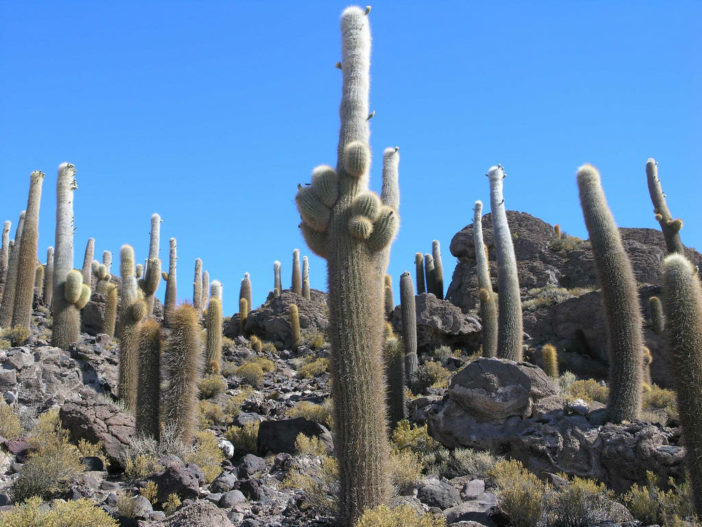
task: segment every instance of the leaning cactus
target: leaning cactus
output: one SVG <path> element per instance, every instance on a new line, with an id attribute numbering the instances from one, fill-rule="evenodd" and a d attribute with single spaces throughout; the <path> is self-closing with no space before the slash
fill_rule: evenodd
<path id="1" fill-rule="evenodd" d="M 658 174 L 657 162 L 653 158 L 649 158 L 646 164 L 646 170 L 649 193 L 653 204 L 655 217 L 659 223 L 663 233 L 668 253 L 676 252 L 680 254 L 684 254 L 684 248 L 681 241 L 679 233 L 682 227 L 682 221 L 679 219 L 673 219 L 667 205 Z"/>
<path id="2" fill-rule="evenodd" d="M 293 254 L 292 279 L 292 283 L 291 288 L 294 293 L 300 295 L 302 294 L 302 285 L 300 265 L 300 253 L 299 249 L 294 249 Z"/>
<path id="3" fill-rule="evenodd" d="M 299 346 L 301 342 L 300 325 L 298 305 L 294 304 L 289 304 L 289 313 L 291 329 L 291 346 L 293 350 L 296 350 Z"/>
<path id="4" fill-rule="evenodd" d="M 482 201 L 476 201 L 474 207 L 473 233 L 476 259 L 476 269 L 478 278 L 480 306 L 480 312 L 482 323 L 482 353 L 484 357 L 497 357 L 498 328 L 497 317 L 497 311 L 489 271 L 489 265 L 485 245 L 483 240 L 482 223 Z"/>
<path id="5" fill-rule="evenodd" d="M 686 456 L 693 499 L 697 513 L 702 517 L 702 413 L 699 408 L 702 401 L 702 324 L 702 287 L 695 267 L 681 254 L 671 254 L 665 258 L 663 265 L 664 308 L 666 317 L 666 331 L 669 347 L 669 366 L 673 373 L 676 387 L 678 407 L 685 445 L 687 452 Z"/>
<path id="6" fill-rule="evenodd" d="M 614 423 L 638 418 L 641 406 L 642 374 L 641 361 L 644 344 L 637 286 L 631 263 L 623 247 L 619 231 L 607 204 L 600 180 L 600 173 L 590 164 L 579 167 L 577 176 L 581 205 L 590 237 L 605 312 L 610 364 L 609 380 L 608 419 Z"/>
<path id="7" fill-rule="evenodd" d="M 138 436 L 151 438 L 158 441 L 160 436 L 160 385 L 161 327 L 155 320 L 151 319 L 145 321 L 138 330 L 138 377 L 135 416 L 135 430 Z"/>
<path id="8" fill-rule="evenodd" d="M 47 262 L 45 272 L 43 299 L 44 303 L 49 307 L 52 305 L 53 291 L 54 262 L 54 248 L 50 246 L 47 250 Z"/>
<path id="9" fill-rule="evenodd" d="M 198 257 L 195 262 L 195 273 L 193 283 L 193 306 L 198 312 L 202 312 L 202 306 L 201 302 L 202 294 L 202 260 Z"/>
<path id="10" fill-rule="evenodd" d="M 4 222 L 2 231 L 0 255 L 0 302 L 3 295 L 9 261 L 9 254 L 10 250 L 9 241 L 9 235 L 11 227 L 11 222 L 8 220 Z"/>
<path id="11" fill-rule="evenodd" d="M 274 261 L 274 292 L 275 296 L 279 296 L 282 292 L 281 269 L 281 263 L 278 261 Z"/>
<path id="12" fill-rule="evenodd" d="M 491 167 L 487 175 L 490 181 L 491 209 L 498 268 L 498 306 L 499 310 L 498 321 L 498 334 L 497 357 L 518 361 L 522 360 L 523 325 L 519 284 L 516 259 L 504 203 L 503 190 L 503 180 L 506 176 L 501 166 Z"/>
<path id="13" fill-rule="evenodd" d="M 313 170 L 311 186 L 299 187 L 296 202 L 302 219 L 301 230 L 311 250 L 327 259 L 330 315 L 329 334 L 332 347 L 332 368 L 336 456 L 339 462 L 341 523 L 346 526 L 353 524 L 365 509 L 383 503 L 390 493 L 387 465 L 389 450 L 387 438 L 383 372 L 382 343 L 383 317 L 383 263 L 396 233 L 399 221 L 398 211 L 369 190 L 370 151 L 369 146 L 368 106 L 370 37 L 368 20 L 363 10 L 357 7 L 349 7 L 342 15 L 342 63 L 343 81 L 337 167 L 322 166 Z"/>
<path id="14" fill-rule="evenodd" d="M 169 269 L 167 274 L 163 277 L 166 282 L 166 288 L 164 304 L 164 325 L 167 327 L 171 327 L 171 323 L 174 312 L 176 308 L 177 296 L 177 276 L 176 272 L 177 268 L 177 243 L 175 238 L 170 238 L 169 243 Z"/>
<path id="15" fill-rule="evenodd" d="M 401 312 L 402 320 L 402 334 L 404 346 L 405 362 L 405 371 L 406 381 L 410 382 L 414 376 L 418 368 L 417 345 L 416 308 L 414 289 L 410 273 L 406 271 L 401 275 L 400 282 Z"/>
<path id="16" fill-rule="evenodd" d="M 303 259 L 302 272 L 302 296 L 309 300 L 311 297 L 309 279 L 309 264 L 308 257 L 304 255 Z"/>
<path id="17" fill-rule="evenodd" d="M 426 292 L 425 284 L 424 271 L 424 257 L 423 253 L 418 252 L 415 256 L 416 275 L 417 283 L 417 294 L 421 294 Z"/>
<path id="18" fill-rule="evenodd" d="M 95 242 L 94 238 L 89 238 L 86 245 L 82 270 L 83 283 L 87 284 L 91 284 L 92 276 L 92 266 L 94 255 L 94 250 Z"/>
<path id="19" fill-rule="evenodd" d="M 432 245 L 432 252 L 434 268 L 433 274 L 434 294 L 438 298 L 443 300 L 444 294 L 443 268 L 440 249 L 440 245 L 438 240 L 433 240 Z"/>
<path id="20" fill-rule="evenodd" d="M 653 330 L 656 334 L 660 335 L 664 332 L 665 322 L 663 312 L 663 308 L 660 300 L 657 296 L 653 296 L 649 298 L 649 306 L 651 322 L 651 326 Z"/>
<path id="21" fill-rule="evenodd" d="M 205 365 L 208 373 L 219 373 L 221 370 L 222 342 L 222 305 L 219 296 L 221 292 L 221 282 L 214 280 L 211 285 L 212 290 L 206 313 L 205 323 L 207 332 Z"/>
<path id="22" fill-rule="evenodd" d="M 39 215 L 42 187 L 45 174 L 39 171 L 33 171 L 30 176 L 30 188 L 21 242 L 19 249 L 17 275 L 12 322 L 13 327 L 20 326 L 30 330 L 36 272 L 39 230 Z"/>
<path id="23" fill-rule="evenodd" d="M 13 315 L 19 260 L 19 253 L 24 225 L 26 212 L 22 211 L 20 215 L 15 234 L 15 240 L 9 244 L 10 251 L 7 275 L 2 301 L 0 303 L 0 328 L 7 328 L 11 326 Z"/>

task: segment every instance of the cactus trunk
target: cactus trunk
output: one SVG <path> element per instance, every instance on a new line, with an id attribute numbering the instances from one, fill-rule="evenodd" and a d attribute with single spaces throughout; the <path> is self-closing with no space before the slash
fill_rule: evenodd
<path id="1" fill-rule="evenodd" d="M 294 293 L 300 295 L 302 294 L 301 269 L 300 271 L 300 252 L 298 249 L 294 249 L 293 254 L 292 279 L 291 288 Z"/>
<path id="2" fill-rule="evenodd" d="M 278 261 L 274 261 L 274 292 L 275 296 L 279 296 L 282 291 L 281 270 L 281 263 Z"/>
<path id="3" fill-rule="evenodd" d="M 6 328 L 11 326 L 13 315 L 19 260 L 19 252 L 24 225 L 26 211 L 22 211 L 20 215 L 15 234 L 15 241 L 9 245 L 10 249 L 7 278 L 2 300 L 0 303 L 0 328 Z"/>
<path id="4" fill-rule="evenodd" d="M 311 297 L 309 281 L 309 264 L 308 257 L 304 255 L 303 259 L 302 272 L 302 296 L 309 300 Z"/>
<path id="5" fill-rule="evenodd" d="M 169 269 L 166 282 L 166 290 L 164 302 L 164 325 L 167 327 L 171 327 L 172 318 L 176 308 L 177 298 L 177 243 L 175 238 L 170 238 L 169 243 L 170 248 L 169 253 Z"/>
<path id="6" fill-rule="evenodd" d="M 84 257 L 82 269 L 83 283 L 87 284 L 91 284 L 92 276 L 92 264 L 94 256 L 94 250 L 95 242 L 94 238 L 89 238 L 87 242 Z"/>
<path id="7" fill-rule="evenodd" d="M 9 235 L 11 227 L 11 222 L 8 220 L 4 222 L 1 237 L 0 260 L 0 302 L 2 299 L 6 280 L 9 261 L 9 254 L 10 250 L 9 239 Z"/>
<path id="8" fill-rule="evenodd" d="M 417 293 L 418 295 L 426 292 L 425 284 L 424 265 L 424 258 L 423 253 L 416 253 L 415 258 L 416 273 L 417 285 Z"/>
<path id="9" fill-rule="evenodd" d="M 414 288 L 410 273 L 406 271 L 401 275 L 400 284 L 401 310 L 402 324 L 402 334 L 404 347 L 405 361 L 405 376 L 408 383 L 412 380 L 418 368 L 417 345 L 416 312 L 416 305 L 414 293 Z"/>
<path id="10" fill-rule="evenodd" d="M 160 380 L 161 326 L 155 320 L 146 320 L 139 329 L 138 338 L 138 353 L 139 357 L 138 378 L 138 388 L 136 397 L 135 428 L 137 435 L 151 438 L 159 442 L 160 434 Z"/>
<path id="11" fill-rule="evenodd" d="M 482 353 L 484 357 L 497 357 L 498 329 L 497 311 L 489 271 L 489 263 L 483 238 L 482 225 L 482 209 L 483 205 L 481 201 L 476 201 L 474 208 L 473 232 L 476 261 L 476 268 L 479 286 L 480 312 L 482 323 Z"/>
<path id="12" fill-rule="evenodd" d="M 679 232 L 682 227 L 682 221 L 678 219 L 673 219 L 667 205 L 658 174 L 657 162 L 653 158 L 649 158 L 646 164 L 647 181 L 649 192 L 654 208 L 654 213 L 663 233 L 668 253 L 676 252 L 684 255 L 684 248 L 680 238 Z"/>
<path id="13" fill-rule="evenodd" d="M 432 252 L 434 267 L 433 274 L 434 294 L 438 298 L 443 300 L 444 294 L 443 268 L 440 248 L 440 244 L 438 240 L 433 240 L 432 245 Z"/>
<path id="14" fill-rule="evenodd" d="M 53 293 L 54 258 L 54 248 L 50 246 L 47 250 L 47 261 L 45 271 L 43 298 L 44 303 L 49 307 L 52 305 Z"/>
<path id="15" fill-rule="evenodd" d="M 215 296 L 211 295 L 206 314 L 206 327 L 207 333 L 205 365 L 209 373 L 218 373 L 221 371 L 222 351 L 222 307 L 221 300 Z M 220 283 L 215 281 L 212 286 L 214 287 Z"/>

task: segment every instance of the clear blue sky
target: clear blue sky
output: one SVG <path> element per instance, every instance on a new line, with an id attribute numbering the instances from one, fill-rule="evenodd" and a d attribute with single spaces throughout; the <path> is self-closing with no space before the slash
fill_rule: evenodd
<path id="1" fill-rule="evenodd" d="M 284 285 L 289 288 L 292 249 L 310 254 L 299 233 L 294 198 L 297 183 L 307 182 L 314 165 L 335 163 L 341 76 L 334 65 L 340 58 L 339 16 L 346 2 L 156 2 L 0 2 L 0 221 L 16 219 L 26 202 L 30 171 L 40 169 L 46 173 L 40 223 L 41 261 L 54 237 L 56 167 L 65 160 L 77 167 L 75 262 L 80 267 L 87 237 L 95 237 L 98 255 L 107 248 L 117 256 L 121 243 L 133 244 L 139 261 L 146 257 L 151 213 L 163 216 L 161 256 L 167 266 L 168 237 L 177 237 L 179 246 L 179 298 L 191 297 L 194 258 L 201 257 L 212 277 L 224 282 L 225 314 L 235 313 L 240 280 L 246 271 L 251 272 L 256 306 L 273 287 L 272 264 L 277 258 L 283 262 Z M 671 211 L 684 220 L 683 243 L 702 248 L 701 178 L 702 3 L 686 1 L 554 2 L 374 2 L 370 25 L 374 40 L 371 70 L 371 142 L 375 157 L 371 185 L 378 190 L 383 147 L 400 145 L 401 229 L 393 248 L 390 270 L 396 285 L 402 270 L 412 269 L 415 251 L 430 252 L 432 238 L 442 242 L 446 286 L 456 263 L 448 248 L 452 235 L 471 221 L 474 200 L 490 201 L 486 169 L 499 162 L 506 167 L 505 195 L 507 208 L 528 212 L 579 236 L 586 237 L 574 176 L 578 165 L 590 161 L 600 169 L 609 202 L 619 226 L 656 227 L 643 171 L 647 157 L 655 156 Z M 326 290 L 326 262 L 311 255 L 311 286 Z"/>

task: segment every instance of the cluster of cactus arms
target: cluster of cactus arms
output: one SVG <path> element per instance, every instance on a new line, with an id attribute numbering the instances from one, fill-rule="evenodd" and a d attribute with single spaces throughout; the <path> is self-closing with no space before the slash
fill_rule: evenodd
<path id="1" fill-rule="evenodd" d="M 302 266 L 302 296 L 309 300 L 311 297 L 310 287 L 309 280 L 309 261 L 307 256 L 304 256 Z"/>
<path id="2" fill-rule="evenodd" d="M 659 223 L 663 233 L 668 253 L 675 253 L 684 254 L 684 248 L 679 233 L 683 224 L 680 219 L 673 219 L 667 205 L 658 174 L 657 162 L 653 158 L 649 158 L 646 164 L 646 170 L 649 193 L 653 204 L 655 217 Z"/>
<path id="3" fill-rule="evenodd" d="M 90 284 L 92 283 L 92 274 L 94 257 L 95 239 L 90 237 L 87 242 L 84 257 L 82 271 L 83 283 Z"/>
<path id="4" fill-rule="evenodd" d="M 30 176 L 30 187 L 21 241 L 18 248 L 17 275 L 15 289 L 13 313 L 11 325 L 23 327 L 30 330 L 36 272 L 39 230 L 39 213 L 43 182 L 45 175 L 39 171 L 33 171 Z"/>
<path id="5" fill-rule="evenodd" d="M 205 323 L 207 334 L 205 360 L 206 371 L 209 373 L 219 373 L 221 370 L 222 352 L 222 310 L 221 283 L 216 280 L 211 283 L 211 291 L 205 318 Z"/>
<path id="6" fill-rule="evenodd" d="M 490 182 L 491 210 L 498 269 L 498 320 L 497 357 L 518 361 L 522 361 L 523 327 L 518 271 L 514 248 L 507 218 L 503 194 L 503 181 L 506 176 L 502 167 L 498 165 L 490 168 L 487 175 Z"/>
<path id="7" fill-rule="evenodd" d="M 400 282 L 401 314 L 402 322 L 402 338 L 404 347 L 405 363 L 405 375 L 407 383 L 411 382 L 418 368 L 417 343 L 416 310 L 416 305 L 414 293 L 414 287 L 410 273 L 406 271 L 401 275 Z"/>
<path id="8" fill-rule="evenodd" d="M 497 357 L 498 331 L 497 310 L 489 270 L 489 265 L 486 248 L 483 240 L 482 223 L 482 201 L 476 201 L 474 207 L 473 233 L 476 261 L 476 266 L 479 288 L 480 310 L 482 325 L 482 354 L 486 357 Z"/>
<path id="9" fill-rule="evenodd" d="M 201 302 L 202 294 L 202 260 L 198 257 L 195 262 L 195 271 L 193 283 L 193 306 L 198 312 L 202 311 L 202 306 Z"/>
<path id="10" fill-rule="evenodd" d="M 302 295 L 302 282 L 300 264 L 300 253 L 299 249 L 294 249 L 293 254 L 292 274 L 291 287 L 292 290 L 295 294 Z"/>
<path id="11" fill-rule="evenodd" d="M 19 251 L 24 225 L 26 211 L 22 211 L 16 228 L 14 241 L 9 243 L 9 257 L 6 281 L 2 300 L 0 303 L 0 328 L 6 328 L 11 326 L 13 314 L 19 259 Z"/>
<path id="12" fill-rule="evenodd" d="M 2 299 L 3 293 L 7 276 L 7 271 L 9 262 L 10 242 L 9 237 L 11 226 L 11 221 L 8 220 L 4 222 L 1 235 L 0 256 L 0 302 Z"/>
<path id="13" fill-rule="evenodd" d="M 422 294 L 426 292 L 425 284 L 424 263 L 424 254 L 419 252 L 415 254 L 415 259 L 417 286 L 417 294 Z"/>
<path id="14" fill-rule="evenodd" d="M 311 185 L 299 187 L 296 202 L 302 219 L 301 230 L 311 250 L 327 260 L 329 292 L 329 335 L 332 347 L 332 367 L 335 434 L 335 452 L 339 463 L 340 485 L 340 521 L 343 526 L 353 525 L 365 509 L 386 502 L 390 488 L 387 464 L 389 452 L 387 433 L 382 349 L 383 339 L 383 265 L 387 263 L 387 251 L 396 234 L 399 222 L 398 210 L 368 190 L 371 152 L 369 148 L 368 101 L 370 53 L 370 33 L 367 11 L 351 6 L 343 12 L 341 20 L 343 81 L 337 167 L 321 166 L 313 170 Z M 400 196 L 398 191 L 385 196 Z"/>
<path id="15" fill-rule="evenodd" d="M 637 287 L 631 263 L 624 249 L 618 228 L 608 206 L 601 184 L 600 175 L 596 168 L 589 164 L 578 168 L 577 177 L 581 204 L 595 260 L 605 314 L 610 367 L 609 376 L 609 396 L 607 408 L 608 419 L 613 422 L 629 421 L 638 418 L 641 407 L 643 334 Z"/>
<path id="16" fill-rule="evenodd" d="M 394 298 L 392 286 L 392 279 L 389 274 L 385 274 L 384 279 L 384 310 L 386 319 L 390 319 L 391 316 L 394 309 Z"/>
<path id="17" fill-rule="evenodd" d="M 166 284 L 166 289 L 164 303 L 164 327 L 171 327 L 172 318 L 176 308 L 177 298 L 177 275 L 176 271 L 177 263 L 177 243 L 175 238 L 170 238 L 169 243 L 169 268 L 168 273 L 163 272 L 162 276 Z"/>
<path id="18" fill-rule="evenodd" d="M 143 271 L 143 277 L 136 276 L 139 280 L 138 284 L 144 293 L 145 301 L 147 309 L 147 316 L 151 316 L 153 312 L 153 308 L 155 301 L 155 293 L 159 286 L 161 278 L 161 261 L 159 257 L 160 247 L 160 228 L 161 218 L 159 214 L 154 213 L 151 218 L 151 225 L 149 251 L 149 256 Z"/>
<path id="19" fill-rule="evenodd" d="M 281 263 L 278 261 L 274 261 L 274 295 L 279 297 L 282 291 L 281 270 Z"/>
<path id="20" fill-rule="evenodd" d="M 143 277 L 144 271 L 144 266 L 141 264 L 136 264 L 135 269 L 135 276 L 137 280 L 139 280 Z"/>
<path id="21" fill-rule="evenodd" d="M 678 406 L 686 451 L 686 457 L 694 504 L 698 515 L 702 516 L 702 413 L 700 407 L 702 396 L 702 288 L 696 268 L 682 254 L 674 253 L 666 257 L 663 263 L 664 308 L 666 319 L 666 332 L 668 340 L 668 359 L 676 387 Z"/>

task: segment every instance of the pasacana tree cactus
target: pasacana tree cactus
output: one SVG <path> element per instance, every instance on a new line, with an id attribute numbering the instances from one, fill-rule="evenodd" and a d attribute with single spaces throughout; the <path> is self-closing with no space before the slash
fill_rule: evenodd
<path id="1" fill-rule="evenodd" d="M 277 259 L 274 263 L 274 292 L 275 296 L 279 296 L 282 292 L 281 269 L 281 263 Z"/>
<path id="2" fill-rule="evenodd" d="M 483 205 L 481 201 L 476 201 L 474 207 L 473 233 L 476 261 L 476 268 L 479 286 L 480 312 L 483 327 L 482 332 L 482 352 L 484 357 L 497 357 L 497 343 L 498 331 L 497 310 L 489 272 L 489 265 L 482 232 L 482 209 Z"/>
<path id="3" fill-rule="evenodd" d="M 84 257 L 82 269 L 83 283 L 91 285 L 92 275 L 92 265 L 94 256 L 95 238 L 89 238 L 87 242 Z"/>
<path id="4" fill-rule="evenodd" d="M 418 368 L 417 345 L 416 310 L 416 305 L 413 286 L 410 272 L 406 271 L 401 275 L 400 282 L 400 290 L 403 344 L 404 344 L 406 382 L 410 382 L 413 378 Z"/>
<path id="5" fill-rule="evenodd" d="M 438 240 L 433 240 L 432 245 L 432 252 L 434 268 L 433 274 L 434 295 L 438 298 L 443 300 L 444 294 L 443 268 L 440 248 L 440 244 Z"/>
<path id="6" fill-rule="evenodd" d="M 44 303 L 48 306 L 52 306 L 53 290 L 54 260 L 54 248 L 50 246 L 47 250 L 47 261 L 46 265 L 45 274 L 43 298 Z"/>
<path id="7" fill-rule="evenodd" d="M 246 272 L 241 282 L 240 286 L 239 299 L 245 299 L 247 302 L 247 313 L 252 307 L 252 286 L 249 273 Z"/>
<path id="8" fill-rule="evenodd" d="M 221 285 L 219 281 L 215 280 L 211 285 L 210 299 L 207 307 L 205 321 L 207 333 L 205 365 L 207 373 L 218 373 L 221 371 L 222 339 L 222 322 Z"/>
<path id="9" fill-rule="evenodd" d="M 9 243 L 9 259 L 7 275 L 2 301 L 0 303 L 0 328 L 6 328 L 11 327 L 14 306 L 19 260 L 19 251 L 25 219 L 26 211 L 22 211 L 16 228 L 14 241 Z"/>
<path id="10" fill-rule="evenodd" d="M 164 326 L 171 327 L 172 318 L 176 307 L 177 297 L 177 243 L 175 238 L 170 238 L 169 243 L 169 268 L 168 273 L 163 273 L 163 277 L 166 282 L 166 288 L 164 304 Z"/>
<path id="11" fill-rule="evenodd" d="M 329 292 L 328 302 L 330 315 L 329 334 L 332 347 L 332 366 L 335 436 L 335 452 L 339 463 L 340 485 L 340 522 L 349 527 L 359 518 L 364 509 L 384 502 L 389 494 L 389 476 L 387 468 L 389 453 L 387 434 L 382 348 L 383 316 L 383 274 L 382 263 L 387 256 L 385 252 L 395 236 L 399 222 L 398 211 L 368 190 L 370 163 L 368 105 L 370 50 L 370 32 L 366 11 L 357 7 L 350 7 L 343 12 L 341 21 L 343 81 L 337 167 L 321 166 L 313 170 L 311 186 L 300 187 L 296 199 L 302 220 L 301 229 L 309 248 L 327 260 Z"/>
<path id="12" fill-rule="evenodd" d="M 309 277 L 309 262 L 307 256 L 303 256 L 302 273 L 302 296 L 309 300 L 311 296 L 310 290 Z"/>
<path id="13" fill-rule="evenodd" d="M 419 252 L 415 254 L 416 280 L 417 278 L 417 294 L 421 294 L 426 292 L 425 284 L 424 269 L 424 254 Z"/>
<path id="14" fill-rule="evenodd" d="M 302 284 L 300 264 L 300 253 L 299 249 L 294 249 L 293 254 L 293 258 L 291 288 L 294 293 L 300 295 L 302 294 Z"/>
<path id="15" fill-rule="evenodd" d="M 0 302 L 2 298 L 5 285 L 9 260 L 9 254 L 10 250 L 9 241 L 9 235 L 11 227 L 11 222 L 7 219 L 3 225 L 1 237 L 0 256 Z"/>
<path id="16" fill-rule="evenodd" d="M 673 219 L 667 205 L 658 174 L 657 162 L 652 158 L 648 158 L 646 166 L 647 181 L 649 192 L 654 208 L 654 215 L 660 226 L 663 233 L 667 250 L 670 254 L 674 252 L 684 255 L 684 248 L 681 241 L 679 233 L 683 224 L 680 219 Z"/>
<path id="17" fill-rule="evenodd" d="M 202 298 L 202 260 L 198 257 L 195 262 L 195 270 L 193 284 L 193 306 L 198 312 L 202 312 L 202 306 L 201 302 Z"/>
<path id="18" fill-rule="evenodd" d="M 135 425 L 135 430 L 138 435 L 151 438 L 158 441 L 160 437 L 160 417 L 161 329 L 160 325 L 153 319 L 149 319 L 142 324 L 138 332 L 138 386 L 136 398 Z"/>

